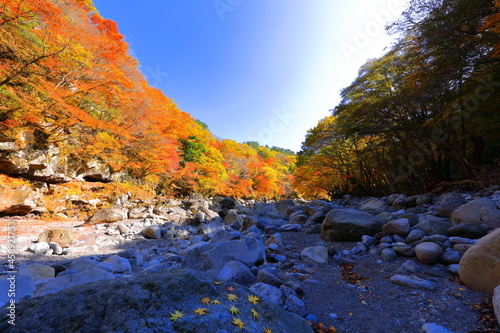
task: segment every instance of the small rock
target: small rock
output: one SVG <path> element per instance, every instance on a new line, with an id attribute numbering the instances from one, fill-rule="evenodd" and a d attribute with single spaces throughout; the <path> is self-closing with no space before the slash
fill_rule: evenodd
<path id="1" fill-rule="evenodd" d="M 441 256 L 439 262 L 446 265 L 454 264 L 458 264 L 459 263 L 462 256 L 459 252 L 449 248 L 444 251 L 444 252 Z"/>
<path id="2" fill-rule="evenodd" d="M 129 250 L 122 251 L 117 253 L 118 256 L 128 259 L 128 260 L 132 266 L 139 266 L 141 265 L 143 261 L 143 257 L 141 252 L 140 252 L 136 249 L 127 249 Z"/>
<path id="3" fill-rule="evenodd" d="M 142 234 L 147 238 L 154 239 L 161 239 L 161 231 L 162 227 L 159 225 L 151 225 L 142 230 Z"/>
<path id="4" fill-rule="evenodd" d="M 454 332 L 449 330 L 443 326 L 433 323 L 427 323 L 422 326 L 422 330 L 426 333 L 454 333 Z"/>
<path id="5" fill-rule="evenodd" d="M 415 274 L 420 273 L 422 272 L 422 268 L 415 262 L 411 260 L 408 260 L 400 266 L 397 270 L 397 272 L 404 275 L 407 274 Z"/>
<path id="6" fill-rule="evenodd" d="M 106 263 L 110 264 L 113 270 L 112 272 L 116 274 L 130 274 L 131 272 L 131 266 L 129 260 L 118 255 L 114 255 L 103 262 Z"/>
<path id="7" fill-rule="evenodd" d="M 473 239 L 477 239 L 482 237 L 486 235 L 486 229 L 481 225 L 476 224 L 472 223 L 461 223 L 452 227 L 448 230 L 448 235 L 450 236 L 463 237 Z"/>
<path id="8" fill-rule="evenodd" d="M 260 270 L 259 270 L 256 281 L 259 282 L 264 283 L 278 287 L 280 287 L 283 282 L 269 269 L 265 268 Z"/>
<path id="9" fill-rule="evenodd" d="M 381 251 L 380 255 L 383 261 L 388 262 L 395 260 L 397 257 L 397 253 L 393 250 L 390 248 L 386 248 Z"/>
<path id="10" fill-rule="evenodd" d="M 271 303 L 279 306 L 283 306 L 284 300 L 284 295 L 281 289 L 264 283 L 257 283 L 248 288 L 252 291 L 258 296 L 267 301 Z"/>
<path id="11" fill-rule="evenodd" d="M 459 275 L 459 264 L 452 264 L 447 266 L 447 271 L 457 276 Z"/>
<path id="12" fill-rule="evenodd" d="M 442 247 L 435 243 L 431 242 L 425 242 L 418 244 L 415 248 L 415 252 L 417 257 L 422 263 L 431 265 L 437 263 L 443 253 Z"/>
<path id="13" fill-rule="evenodd" d="M 49 245 L 51 249 L 52 249 L 54 254 L 59 255 L 61 255 L 63 253 L 63 249 L 58 243 L 54 242 L 49 242 Z"/>
<path id="14" fill-rule="evenodd" d="M 46 242 L 37 242 L 39 243 L 32 244 L 32 245 L 28 247 L 28 251 L 29 251 L 36 254 L 43 254 L 47 252 L 50 248 L 49 244 Z"/>
<path id="15" fill-rule="evenodd" d="M 292 295 L 290 295 L 290 296 L 286 298 L 284 308 L 288 311 L 296 314 L 302 317 L 303 317 L 307 314 L 304 302 L 296 296 Z"/>
<path id="16" fill-rule="evenodd" d="M 35 283 L 31 277 L 19 274 L 10 274 L 6 275 L 0 276 L 0 307 L 8 303 L 13 298 L 9 296 L 9 290 L 11 290 L 13 284 L 15 287 L 15 292 L 14 299 L 17 301 L 25 296 L 32 296 L 35 290 Z"/>
<path id="17" fill-rule="evenodd" d="M 394 275 L 390 278 L 390 282 L 396 284 L 412 288 L 425 289 L 430 290 L 432 291 L 437 289 L 437 287 L 434 283 L 418 277 L 413 275 L 408 276 L 402 275 Z"/>
<path id="18" fill-rule="evenodd" d="M 242 263 L 238 261 L 228 261 L 221 270 L 217 278 L 219 280 L 227 282 L 233 282 L 244 285 L 248 285 L 253 283 L 257 280 L 255 276 L 248 267 Z"/>
<path id="19" fill-rule="evenodd" d="M 308 247 L 304 249 L 301 253 L 301 257 L 304 262 L 305 263 L 311 265 L 326 265 L 328 262 L 328 250 L 326 247 L 322 246 L 311 246 L 313 247 Z"/>
<path id="20" fill-rule="evenodd" d="M 387 233 L 390 234 L 395 234 L 401 236 L 406 236 L 409 234 L 410 230 L 410 223 L 409 219 L 405 218 L 401 218 L 394 220 L 390 221 L 387 223 L 382 227 L 382 231 Z"/>

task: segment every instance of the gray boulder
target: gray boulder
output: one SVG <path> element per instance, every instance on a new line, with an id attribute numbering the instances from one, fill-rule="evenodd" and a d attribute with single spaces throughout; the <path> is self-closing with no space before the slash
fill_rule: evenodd
<path id="1" fill-rule="evenodd" d="M 243 285 L 250 285 L 256 281 L 256 277 L 248 267 L 244 264 L 238 261 L 230 261 L 224 265 L 216 279 L 226 282 L 232 282 L 237 283 Z"/>
<path id="2" fill-rule="evenodd" d="M 36 289 L 34 295 L 35 297 L 44 296 L 58 292 L 75 286 L 89 283 L 104 279 L 113 279 L 114 275 L 109 271 L 94 267 L 81 272 L 77 272 L 73 274 L 59 275 L 54 279 L 42 285 Z M 62 303 L 67 305 L 67 303 Z"/>
<path id="3" fill-rule="evenodd" d="M 308 247 L 303 250 L 300 255 L 303 262 L 309 265 L 317 266 L 320 265 L 326 265 L 328 262 L 328 250 L 326 247 L 322 246 L 311 246 L 313 247 Z"/>
<path id="4" fill-rule="evenodd" d="M 327 241 L 360 241 L 363 235 L 368 235 L 372 236 L 381 231 L 382 223 L 379 219 L 369 213 L 353 209 L 332 209 L 327 215 L 322 224 L 321 233 L 321 238 Z"/>
<path id="5" fill-rule="evenodd" d="M 6 275 L 0 276 L 0 307 L 8 303 L 13 299 L 17 302 L 24 296 L 28 296 L 29 297 L 33 295 L 35 288 L 35 283 L 31 277 L 19 274 L 10 274 Z M 15 294 L 13 298 L 9 297 L 9 290 L 12 290 L 13 286 L 15 289 Z M 6 319 L 6 314 L 1 317 Z M 16 308 L 18 305 L 16 302 Z"/>
<path id="6" fill-rule="evenodd" d="M 187 267 L 206 271 L 215 278 L 226 263 L 233 260 L 238 261 L 250 267 L 265 261 L 265 248 L 261 238 L 255 237 L 246 237 L 241 239 L 212 243 L 200 242 L 192 245 L 184 250 L 183 254 L 185 259 L 183 264 Z"/>
<path id="7" fill-rule="evenodd" d="M 144 272 L 132 278 L 99 281 L 91 284 L 82 285 L 41 298 L 34 298 L 19 304 L 16 310 L 16 325 L 14 330 L 6 321 L 0 322 L 0 331 L 5 332 L 18 331 L 26 333 L 44 333 L 64 331 L 79 332 L 139 332 L 143 333 L 164 332 L 178 333 L 182 332 L 205 333 L 234 332 L 236 328 L 232 323 L 233 319 L 227 308 L 235 303 L 227 300 L 227 285 L 215 286 L 212 280 L 199 272 L 169 268 Z M 245 324 L 246 332 L 261 332 L 263 323 L 274 332 L 294 332 L 313 333 L 312 329 L 304 319 L 268 302 L 263 298 L 256 304 L 243 301 L 236 303 L 241 313 L 238 317 Z M 202 306 L 208 309 L 207 314 L 202 316 L 194 313 L 195 309 L 202 307 L 200 301 L 204 297 L 220 300 L 221 304 Z M 243 287 L 238 287 L 239 300 L 245 300 L 252 292 Z M 169 319 L 176 310 L 185 315 L 175 321 Z M 252 307 L 259 315 L 261 320 L 255 320 L 252 315 Z M 1 317 L 6 317 L 6 309 L 0 309 Z"/>
<path id="8" fill-rule="evenodd" d="M 290 213 L 295 206 L 293 200 L 289 199 L 283 199 L 285 200 L 277 201 L 275 204 L 276 209 L 280 214 L 282 218 L 285 218 L 290 215 Z"/>
<path id="9" fill-rule="evenodd" d="M 278 306 L 283 306 L 284 302 L 284 295 L 281 289 L 277 287 L 265 283 L 259 282 L 250 287 L 249 289 L 262 299 Z"/>
<path id="10" fill-rule="evenodd" d="M 452 213 L 451 218 L 453 225 L 458 225 L 462 223 L 485 224 L 489 225 L 491 227 L 500 227 L 500 210 L 496 202 L 490 199 L 486 198 L 482 198 L 471 201 L 466 204 L 461 206 Z"/>
<path id="11" fill-rule="evenodd" d="M 396 234 L 402 236 L 406 236 L 409 234 L 410 230 L 410 223 L 409 219 L 405 218 L 401 218 L 394 220 L 390 221 L 387 223 L 382 227 L 382 231 L 389 234 Z"/>
<path id="12" fill-rule="evenodd" d="M 437 207 L 437 216 L 449 218 L 455 210 L 466 203 L 465 198 L 461 194 L 457 193 L 446 193 L 441 195 L 438 199 L 436 203 Z"/>
<path id="13" fill-rule="evenodd" d="M 144 237 L 151 239 L 161 239 L 162 237 L 162 226 L 158 225 L 152 225 L 147 227 L 142 230 L 142 235 L 143 233 Z"/>
<path id="14" fill-rule="evenodd" d="M 86 223 L 90 224 L 105 223 L 121 221 L 127 219 L 128 215 L 128 209 L 120 207 L 113 207 L 111 208 L 104 208 L 98 211 L 92 216 L 86 219 Z"/>
<path id="15" fill-rule="evenodd" d="M 131 272 L 131 266 L 129 260 L 118 255 L 113 255 L 103 262 L 111 265 L 112 269 L 112 272 L 116 274 L 130 274 Z"/>

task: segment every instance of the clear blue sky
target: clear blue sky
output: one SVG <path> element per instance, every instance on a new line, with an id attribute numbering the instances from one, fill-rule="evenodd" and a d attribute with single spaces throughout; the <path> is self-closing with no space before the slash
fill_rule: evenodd
<path id="1" fill-rule="evenodd" d="M 379 56 L 392 40 L 383 29 L 385 22 L 398 17 L 406 0 L 353 0 L 347 1 L 323 0 L 191 0 L 93 0 L 102 17 L 115 20 L 131 48 L 131 52 L 140 62 L 142 71 L 152 86 L 160 89 L 177 103 L 179 108 L 206 123 L 215 136 L 240 142 L 253 140 L 263 144 L 274 145 L 298 151 L 308 129 L 312 128 L 338 104 L 340 90 L 355 79 L 358 69 L 367 59 Z"/>

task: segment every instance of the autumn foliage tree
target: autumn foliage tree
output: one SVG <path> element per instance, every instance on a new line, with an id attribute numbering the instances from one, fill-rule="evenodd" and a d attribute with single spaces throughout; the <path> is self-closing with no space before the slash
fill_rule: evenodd
<path id="1" fill-rule="evenodd" d="M 290 152 L 274 150 L 258 146 L 254 147 L 226 140 L 221 142 L 212 135 L 206 125 L 177 108 L 174 102 L 157 89 L 150 87 L 138 67 L 138 61 L 130 55 L 128 46 L 114 21 L 102 18 L 90 0 L 4 0 L 0 5 L 0 130 L 3 136 L 16 140 L 18 147 L 41 150 L 54 149 L 71 164 L 86 163 L 97 160 L 107 165 L 117 180 L 150 186 L 157 194 L 184 195 L 193 192 L 209 195 L 222 194 L 240 197 L 276 197 L 294 194 L 291 186 L 294 158 Z"/>
<path id="2" fill-rule="evenodd" d="M 481 181 L 483 167 L 494 164 L 495 158 L 500 157 L 499 108 L 500 102 L 498 90 L 500 80 L 499 37 L 499 1 L 489 0 L 413 0 L 399 20 L 389 26 L 389 30 L 400 34 L 399 42 L 381 58 L 370 60 L 360 68 L 358 76 L 353 83 L 342 91 L 340 104 L 333 110 L 332 117 L 326 119 L 310 130 L 299 156 L 296 184 L 303 193 L 314 195 L 322 193 L 332 197 L 348 193 L 363 195 L 379 195 L 394 192 L 412 193 L 432 190 L 450 184 L 464 183 L 488 185 Z M 491 185 L 500 180 L 490 180 Z"/>

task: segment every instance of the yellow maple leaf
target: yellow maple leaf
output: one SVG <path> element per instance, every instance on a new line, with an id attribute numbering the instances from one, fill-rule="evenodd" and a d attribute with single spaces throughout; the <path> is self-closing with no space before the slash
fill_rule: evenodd
<path id="1" fill-rule="evenodd" d="M 210 303 L 210 298 L 208 297 L 206 297 L 201 300 L 202 304 L 206 304 L 205 305 Z"/>
<path id="2" fill-rule="evenodd" d="M 220 304 L 220 301 L 216 299 L 212 301 L 212 304 Z"/>
<path id="3" fill-rule="evenodd" d="M 241 329 L 246 329 L 245 326 L 245 325 L 239 318 L 235 318 L 233 317 L 232 325 L 233 324 L 237 326 Z"/>
<path id="4" fill-rule="evenodd" d="M 184 317 L 184 314 L 181 312 L 177 310 L 176 309 L 174 313 L 170 313 L 171 315 L 170 320 L 175 322 L 177 320 Z"/>
<path id="5" fill-rule="evenodd" d="M 238 310 L 235 306 L 231 306 L 229 310 L 232 313 L 230 314 L 236 315 L 240 314 L 239 308 Z"/>
<path id="6" fill-rule="evenodd" d="M 273 331 L 269 328 L 264 328 L 265 333 L 270 333 Z"/>
<path id="7" fill-rule="evenodd" d="M 248 300 L 250 303 L 257 304 L 259 300 L 260 299 L 256 296 L 251 294 L 249 295 L 248 296 Z"/>
<path id="8" fill-rule="evenodd" d="M 230 293 L 230 294 L 227 295 L 228 300 L 233 301 L 237 301 L 235 300 L 239 298 L 235 295 Z"/>
<path id="9" fill-rule="evenodd" d="M 259 319 L 259 315 L 255 309 L 251 309 L 251 312 L 253 316 L 255 319 Z"/>
<path id="10" fill-rule="evenodd" d="M 202 315 L 206 315 L 208 310 L 209 309 L 203 308 L 197 308 L 199 309 L 195 309 L 194 312 L 196 314 Z"/>

